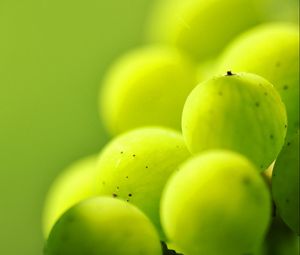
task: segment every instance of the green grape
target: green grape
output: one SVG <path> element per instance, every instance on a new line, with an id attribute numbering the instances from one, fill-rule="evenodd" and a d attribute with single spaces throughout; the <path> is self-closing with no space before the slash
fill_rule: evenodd
<path id="1" fill-rule="evenodd" d="M 265 0 L 184 0 L 173 0 L 171 1 L 158 1 L 158 3 L 149 19 L 149 27 L 147 31 L 147 36 L 149 40 L 167 43 L 173 45 L 186 52 L 193 58 L 201 61 L 209 59 L 217 56 L 230 40 L 243 31 L 259 23 L 263 20 L 263 15 L 261 15 L 261 8 L 262 4 Z"/>
<path id="2" fill-rule="evenodd" d="M 182 54 L 178 50 L 167 47 L 159 46 L 149 46 L 129 53 L 121 58 L 113 65 L 108 73 L 103 85 L 100 95 L 100 107 L 103 118 L 109 132 L 114 135 L 137 127 L 151 125 L 165 126 L 180 130 L 181 112 L 187 96 L 197 83 L 196 73 L 196 69 L 190 61 Z"/>
<path id="3" fill-rule="evenodd" d="M 272 190 L 273 198 L 277 207 L 278 212 L 284 221 L 293 231 L 299 235 L 299 130 L 298 134 L 292 139 L 288 142 L 279 155 L 276 161 L 273 172 L 272 183 Z"/>
<path id="4" fill-rule="evenodd" d="M 189 157 L 190 155 L 180 134 L 171 130 L 159 128 L 141 128 L 124 134 L 112 141 L 103 151 L 100 156 L 98 164 L 99 174 L 98 179 L 100 184 L 98 189 L 100 195 L 107 195 L 123 199 L 139 207 L 152 221 L 160 232 L 161 238 L 165 239 L 161 230 L 159 214 L 159 204 L 163 188 L 171 173 L 177 170 L 179 164 Z"/>
<path id="5" fill-rule="evenodd" d="M 52 227 L 57 220 L 64 212 L 75 204 L 79 202 L 96 194 L 96 183 L 95 179 L 96 173 L 96 168 L 97 156 L 91 156 L 76 162 L 70 166 L 64 171 L 60 174 L 52 185 L 49 191 L 45 201 L 43 217 L 43 228 L 44 236 L 47 237 Z"/>
<path id="6" fill-rule="evenodd" d="M 163 193 L 161 204 L 161 218 L 163 227 L 169 240 L 180 248 L 184 254 L 235 255 L 246 254 L 253 251 L 262 242 L 270 221 L 271 211 L 271 200 L 267 186 L 254 165 L 243 156 L 229 151 L 220 150 L 205 152 L 186 162 L 181 166 L 179 171 L 172 176 L 168 182 Z"/>
<path id="7" fill-rule="evenodd" d="M 275 87 L 281 95 L 282 99 L 286 106 L 288 119 L 288 128 L 287 139 L 291 138 L 297 131 L 299 127 L 299 32 L 299 28 L 295 25 L 279 23 L 272 23 L 259 26 L 246 32 L 241 35 L 230 44 L 221 57 L 218 69 L 218 72 L 223 72 L 227 70 L 233 70 L 237 72 L 249 72 L 258 74 L 270 81 Z"/>
<path id="8" fill-rule="evenodd" d="M 266 169 L 275 159 L 279 153 L 283 145 L 286 132 L 287 124 L 285 108 L 277 92 L 270 83 L 261 77 L 248 73 L 240 73 L 234 74 L 228 71 L 227 75 L 217 76 L 199 84 L 191 93 L 188 98 L 184 107 L 182 121 L 183 135 L 186 141 L 188 147 L 192 153 L 196 153 L 209 149 L 227 149 L 235 151 L 245 155 L 259 167 L 261 171 Z"/>
<path id="9" fill-rule="evenodd" d="M 162 255 L 161 247 L 158 235 L 154 227 L 147 217 L 139 210 L 133 206 L 123 201 L 105 197 L 96 197 L 84 201 L 74 206 L 65 213 L 54 226 L 49 236 L 45 249 L 45 255 L 107 255 L 111 254 L 116 255 Z"/>

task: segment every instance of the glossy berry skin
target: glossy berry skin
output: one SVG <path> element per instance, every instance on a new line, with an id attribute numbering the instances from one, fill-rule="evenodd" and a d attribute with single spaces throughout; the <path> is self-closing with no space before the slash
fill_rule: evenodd
<path id="1" fill-rule="evenodd" d="M 51 186 L 48 192 L 45 202 L 43 216 L 43 226 L 44 236 L 47 238 L 51 229 L 55 223 L 60 217 L 64 212 L 77 203 L 83 200 L 91 197 L 96 195 L 96 172 L 97 156 L 93 155 L 77 161 L 75 162 L 66 169 L 60 173 Z"/>
<path id="2" fill-rule="evenodd" d="M 270 23 L 258 26 L 245 32 L 239 36 L 232 42 L 228 46 L 220 58 L 218 70 L 217 73 L 222 73 L 232 69 L 236 72 L 249 72 L 254 73 L 263 77 L 272 83 L 279 93 L 286 107 L 288 120 L 288 125 L 287 140 L 294 136 L 297 132 L 299 128 L 299 29 L 297 25 L 286 23 Z"/>
<path id="3" fill-rule="evenodd" d="M 149 255 L 162 255 L 161 247 L 157 232 L 149 220 L 143 213 L 133 206 L 123 201 L 116 199 L 104 197 L 98 197 L 83 201 L 70 209 L 65 213 L 55 225 L 51 232 L 45 248 L 45 255 L 106 255 L 110 254 L 119 255 L 138 255 L 142 254 Z"/>
<path id="4" fill-rule="evenodd" d="M 245 30 L 258 24 L 263 20 L 261 8 L 266 0 L 229 0 L 225 1 L 221 0 L 163 0 L 158 2 L 149 20 L 149 27 L 147 31 L 147 36 L 150 41 L 165 43 L 175 46 L 188 54 L 192 58 L 199 62 L 205 61 L 216 57 L 233 38 Z"/>
<path id="5" fill-rule="evenodd" d="M 100 154 L 97 167 L 98 171 L 98 194 L 122 199 L 137 206 L 150 218 L 160 232 L 161 239 L 164 239 L 164 234 L 161 228 L 159 213 L 159 207 L 162 191 L 168 179 L 173 172 L 177 170 L 179 165 L 190 156 L 183 139 L 182 135 L 178 132 L 169 129 L 148 127 L 138 129 L 125 133 L 111 141 Z"/>
<path id="6" fill-rule="evenodd" d="M 196 69 L 191 61 L 177 49 L 161 46 L 150 46 L 138 49 L 130 52 L 118 59 L 110 68 L 105 78 L 100 92 L 99 103 L 101 116 L 106 127 L 110 134 L 115 135 L 143 126 L 163 126 L 175 129 L 180 130 L 181 126 L 181 116 L 184 103 L 189 93 L 197 84 L 197 78 Z"/>
<path id="7" fill-rule="evenodd" d="M 182 120 L 182 125 L 183 135 L 190 151 L 194 154 L 210 149 L 226 149 L 238 152 L 249 158 L 262 171 L 266 169 L 276 158 L 283 146 L 287 127 L 287 121 L 285 107 L 277 91 L 268 81 L 261 77 L 250 73 L 235 73 L 229 72 L 225 75 L 216 76 L 198 85 L 191 93 L 187 99 L 184 108 Z"/>
<path id="8" fill-rule="evenodd" d="M 298 235 L 300 234 L 299 227 L 299 130 L 297 135 L 296 135 L 289 141 L 287 143 L 276 160 L 273 172 L 272 181 L 272 190 L 273 198 L 275 202 L 277 209 L 278 213 L 287 225 Z"/>
<path id="9" fill-rule="evenodd" d="M 172 243 L 179 247 L 183 254 L 238 255 L 251 253 L 261 244 L 268 228 L 271 214 L 271 200 L 268 188 L 255 166 L 244 157 L 238 154 L 227 151 L 208 151 L 193 158 L 184 163 L 168 182 L 164 191 L 161 204 L 161 212 L 162 224 L 167 236 Z"/>

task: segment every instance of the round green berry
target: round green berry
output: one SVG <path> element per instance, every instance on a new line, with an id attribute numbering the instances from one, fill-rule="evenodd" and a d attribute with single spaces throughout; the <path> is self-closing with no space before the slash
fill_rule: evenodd
<path id="1" fill-rule="evenodd" d="M 280 151 L 284 142 L 287 126 L 286 111 L 279 95 L 273 86 L 266 80 L 256 75 L 247 73 L 234 73 L 228 72 L 227 75 L 217 76 L 199 84 L 191 93 L 188 98 L 184 107 L 182 122 L 183 134 L 188 147 L 192 153 L 197 153 L 209 149 L 229 149 L 243 154 L 256 164 L 261 171 L 266 169 L 276 158 Z"/>
<path id="2" fill-rule="evenodd" d="M 287 139 L 290 139 L 297 131 L 299 127 L 299 29 L 295 24 L 277 23 L 271 23 L 258 26 L 244 33 L 237 38 L 230 44 L 221 57 L 218 69 L 219 72 L 224 72 L 228 70 L 234 70 L 237 72 L 249 72 L 257 74 L 263 77 L 272 83 L 279 93 L 286 107 L 288 120 L 288 126 Z"/>
<path id="3" fill-rule="evenodd" d="M 139 207 L 152 221 L 160 232 L 162 240 L 164 235 L 161 229 L 159 213 L 159 205 L 162 191 L 166 182 L 171 174 L 178 169 L 178 165 L 190 156 L 181 134 L 172 130 L 157 128 L 141 128 L 124 134 L 116 138 L 104 148 L 99 158 L 98 167 L 98 182 L 99 180 L 98 194 L 103 195 L 108 195 L 116 198 L 120 198 Z"/>
<path id="4" fill-rule="evenodd" d="M 161 204 L 161 213 L 162 225 L 169 240 L 181 249 L 184 254 L 236 255 L 247 254 L 255 250 L 262 242 L 269 224 L 271 213 L 271 200 L 268 188 L 255 166 L 243 156 L 229 151 L 209 151 L 189 160 L 181 166 L 179 171 L 174 174 L 168 182 L 164 191 Z"/>
<path id="5" fill-rule="evenodd" d="M 55 225 L 51 232 L 45 248 L 45 255 L 106 255 L 110 254 L 119 255 L 162 255 L 161 247 L 158 235 L 154 227 L 145 215 L 139 210 L 133 206 L 123 201 L 105 197 L 98 197 L 89 199 L 78 204 L 67 211 L 59 220 Z"/>
<path id="6" fill-rule="evenodd" d="M 44 236 L 47 237 L 50 231 L 54 224 L 63 213 L 75 204 L 81 201 L 90 197 L 95 196 L 96 192 L 96 183 L 95 179 L 96 175 L 96 168 L 97 156 L 91 156 L 80 160 L 74 163 L 61 173 L 57 178 L 50 188 L 45 202 L 43 216 L 43 228 Z"/>
<path id="7" fill-rule="evenodd" d="M 261 12 L 262 0 L 200 0 L 170 0 L 168 1 L 158 1 L 158 3 L 149 19 L 149 28 L 147 32 L 148 38 L 152 41 L 164 42 L 174 46 L 184 51 L 198 61 L 206 60 L 217 56 L 221 51 L 233 38 L 246 29 L 260 23 L 263 19 Z"/>
<path id="8" fill-rule="evenodd" d="M 160 46 L 151 46 L 135 50 L 120 58 L 110 69 L 104 82 L 100 95 L 100 103 L 101 113 L 105 124 L 109 132 L 114 135 L 142 126 L 153 125 L 160 126 L 164 126 L 180 130 L 180 125 L 182 109 L 187 96 L 197 83 L 196 69 L 190 61 L 181 53 L 176 49 Z"/>
<path id="9" fill-rule="evenodd" d="M 272 183 L 272 192 L 275 203 L 279 214 L 285 222 L 293 231 L 299 235 L 299 169 L 299 130 L 298 134 L 294 136 L 294 138 L 287 142 L 287 143 L 276 160 L 273 172 Z"/>

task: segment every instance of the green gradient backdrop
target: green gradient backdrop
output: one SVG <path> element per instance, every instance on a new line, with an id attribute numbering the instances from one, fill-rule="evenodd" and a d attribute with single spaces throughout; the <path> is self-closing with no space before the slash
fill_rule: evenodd
<path id="1" fill-rule="evenodd" d="M 97 92 L 104 70 L 113 59 L 126 50 L 142 43 L 142 34 L 145 17 L 152 0 L 0 0 L 0 255 L 35 255 L 42 254 L 43 240 L 41 234 L 40 219 L 44 196 L 50 184 L 59 171 L 75 159 L 98 151 L 106 140 L 97 113 Z"/>

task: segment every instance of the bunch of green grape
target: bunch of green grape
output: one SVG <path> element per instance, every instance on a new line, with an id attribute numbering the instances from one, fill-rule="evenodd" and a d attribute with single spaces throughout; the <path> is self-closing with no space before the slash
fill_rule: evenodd
<path id="1" fill-rule="evenodd" d="M 115 61 L 103 78 L 99 94 L 99 112 L 104 125 L 112 138 L 97 155 L 87 157 L 73 164 L 60 174 L 51 187 L 47 196 L 43 216 L 43 226 L 45 241 L 44 254 L 51 255 L 216 255 L 297 255 L 299 250 L 299 29 L 294 13 L 287 0 L 280 14 L 273 0 L 160 0 L 155 6 L 145 30 L 149 41 L 148 45 L 131 50 Z"/>

